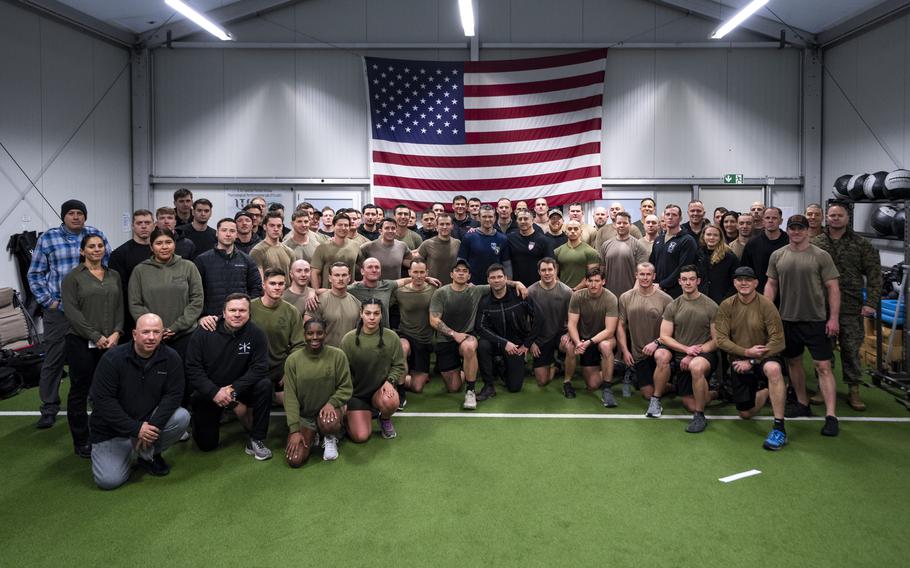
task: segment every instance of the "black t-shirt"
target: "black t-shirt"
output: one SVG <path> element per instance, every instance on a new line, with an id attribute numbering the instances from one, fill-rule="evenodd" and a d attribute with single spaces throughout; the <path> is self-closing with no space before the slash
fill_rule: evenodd
<path id="1" fill-rule="evenodd" d="M 553 257 L 553 251 L 552 240 L 544 236 L 543 232 L 538 229 L 528 236 L 524 236 L 518 231 L 508 232 L 507 236 L 513 273 L 513 279 L 521 282 L 527 287 L 539 280 L 537 263 L 541 259 L 547 257 Z"/>
<path id="2" fill-rule="evenodd" d="M 789 238 L 785 231 L 781 231 L 777 239 L 771 240 L 767 237 L 765 231 L 760 231 L 758 235 L 752 239 L 745 245 L 741 259 L 740 266 L 746 266 L 751 267 L 754 271 L 758 280 L 758 292 L 763 293 L 764 286 L 767 281 L 767 271 L 771 255 L 773 252 L 789 244 Z"/>
<path id="3" fill-rule="evenodd" d="M 543 236 L 550 241 L 551 245 L 551 250 L 555 251 L 555 249 L 564 244 L 568 241 L 568 236 L 564 234 L 554 235 L 543 231 Z"/>
<path id="4" fill-rule="evenodd" d="M 372 231 L 366 230 L 364 225 L 360 225 L 357 229 L 357 233 L 363 236 L 369 240 L 374 241 L 380 238 L 381 234 L 377 224 L 376 226 L 375 224 L 376 230 Z"/>
<path id="5" fill-rule="evenodd" d="M 120 275 L 121 281 L 121 290 L 125 291 L 128 290 L 129 279 L 134 268 L 143 261 L 147 259 L 151 256 L 151 250 L 149 245 L 137 243 L 132 238 L 121 245 L 111 253 L 109 261 L 109 268 L 114 269 Z M 125 310 L 124 311 L 124 332 L 128 332 L 133 329 L 135 323 L 129 311 L 128 295 L 124 292 L 123 297 Z"/>
<path id="6" fill-rule="evenodd" d="M 202 231 L 195 230 L 191 223 L 178 227 L 186 238 L 193 242 L 195 248 L 194 255 L 197 256 L 215 247 L 217 243 L 217 237 L 215 229 L 208 226 Z"/>

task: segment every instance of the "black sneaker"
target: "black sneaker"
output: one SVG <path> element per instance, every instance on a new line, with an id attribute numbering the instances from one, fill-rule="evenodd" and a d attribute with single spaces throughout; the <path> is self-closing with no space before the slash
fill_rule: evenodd
<path id="1" fill-rule="evenodd" d="M 159 477 L 169 475 L 170 469 L 168 465 L 160 454 L 155 454 L 152 460 L 148 460 L 140 457 L 137 461 L 137 465 L 147 473 L 153 476 L 157 476 Z"/>
<path id="2" fill-rule="evenodd" d="M 476 400 L 480 402 L 487 400 L 496 396 L 497 393 L 494 384 L 485 384 L 482 389 L 477 395 Z"/>
<path id="3" fill-rule="evenodd" d="M 810 406 L 801 404 L 798 401 L 791 404 L 787 404 L 785 408 L 785 418 L 812 417 L 812 412 Z"/>
<path id="4" fill-rule="evenodd" d="M 399 397 L 399 403 L 398 410 L 400 411 L 404 409 L 407 404 L 406 390 L 403 385 L 397 385 L 396 389 Z"/>
<path id="5" fill-rule="evenodd" d="M 564 396 L 569 399 L 573 399 L 577 396 L 574 388 L 570 382 L 564 382 L 563 385 Z"/>
<path id="6" fill-rule="evenodd" d="M 825 417 L 825 423 L 820 433 L 824 436 L 834 437 L 838 436 L 839 432 L 839 422 L 837 418 L 829 415 Z"/>
<path id="7" fill-rule="evenodd" d="M 56 414 L 46 414 L 42 413 L 41 416 L 35 425 L 37 429 L 46 429 L 51 428 L 55 424 L 56 418 Z"/>
<path id="8" fill-rule="evenodd" d="M 80 458 L 87 459 L 91 459 L 91 444 L 78 444 L 74 445 L 74 454 Z"/>

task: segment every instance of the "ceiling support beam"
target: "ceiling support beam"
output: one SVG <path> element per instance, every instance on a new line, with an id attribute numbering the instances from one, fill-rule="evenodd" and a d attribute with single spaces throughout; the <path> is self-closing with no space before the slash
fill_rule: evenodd
<path id="1" fill-rule="evenodd" d="M 137 42 L 137 35 L 101 21 L 57 0 L 18 0 L 19 5 L 26 8 L 92 34 L 104 40 L 123 47 L 131 47 Z"/>
<path id="2" fill-rule="evenodd" d="M 827 48 L 869 28 L 902 15 L 910 10 L 910 0 L 887 0 L 858 15 L 828 29 L 818 34 L 818 43 Z"/>
<path id="3" fill-rule="evenodd" d="M 696 15 L 707 19 L 716 21 L 720 24 L 735 13 L 736 9 L 721 4 L 713 0 L 652 0 L 657 4 Z M 739 26 L 739 27 L 779 41 L 781 29 L 787 30 L 787 42 L 799 47 L 805 47 L 807 43 L 798 37 L 785 25 L 774 20 L 760 16 L 756 14 L 750 17 Z M 799 34 L 811 41 L 815 40 L 814 35 L 807 31 L 796 29 Z M 724 40 L 716 40 L 720 43 Z"/>

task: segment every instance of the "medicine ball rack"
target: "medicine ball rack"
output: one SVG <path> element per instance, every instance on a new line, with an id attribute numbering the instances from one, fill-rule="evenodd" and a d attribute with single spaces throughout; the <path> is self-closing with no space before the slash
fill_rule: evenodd
<path id="1" fill-rule="evenodd" d="M 881 236 L 874 233 L 855 231 L 860 235 L 871 239 L 903 241 L 904 261 L 902 266 L 903 275 L 900 287 L 898 307 L 902 301 L 904 307 L 903 342 L 903 360 L 895 362 L 885 361 L 882 327 L 883 323 L 881 301 L 877 307 L 875 320 L 876 342 L 876 368 L 869 372 L 875 385 L 896 396 L 898 401 L 910 410 L 910 277 L 910 223 L 905 223 L 904 236 Z M 910 199 L 888 200 L 854 200 L 839 197 L 827 200 L 829 204 L 835 202 L 847 205 L 849 209 L 851 226 L 853 226 L 853 203 L 886 204 L 903 204 L 905 210 L 910 211 Z M 895 334 L 889 335 L 889 346 L 893 345 Z M 899 316 L 895 312 L 894 319 Z"/>

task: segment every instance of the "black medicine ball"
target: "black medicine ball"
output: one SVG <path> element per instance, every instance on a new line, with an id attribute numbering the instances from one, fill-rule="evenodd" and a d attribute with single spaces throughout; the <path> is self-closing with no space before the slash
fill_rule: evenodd
<path id="1" fill-rule="evenodd" d="M 886 205 L 877 208 L 873 213 L 871 219 L 871 225 L 874 231 L 881 236 L 890 236 L 893 234 L 892 223 L 899 212 L 893 207 Z"/>
<path id="2" fill-rule="evenodd" d="M 899 210 L 893 219 L 891 227 L 893 236 L 901 238 L 905 237 L 906 214 L 906 210 Z"/>
<path id="3" fill-rule="evenodd" d="M 836 197 L 849 198 L 849 194 L 847 190 L 847 184 L 849 180 L 853 177 L 851 174 L 846 174 L 837 178 L 833 186 Z"/>
<path id="4" fill-rule="evenodd" d="M 886 198 L 891 199 L 903 199 L 910 198 L 910 170 L 903 169 L 899 169 L 892 172 L 886 176 L 884 183 Z"/>
<path id="5" fill-rule="evenodd" d="M 866 198 L 871 200 L 878 199 L 885 199 L 886 195 L 884 187 L 884 181 L 889 172 L 880 171 L 866 177 L 863 186 L 863 192 Z"/>
<path id="6" fill-rule="evenodd" d="M 865 196 L 863 188 L 865 180 L 869 174 L 859 174 L 851 177 L 847 184 L 847 190 L 849 198 L 856 200 L 862 200 Z"/>

